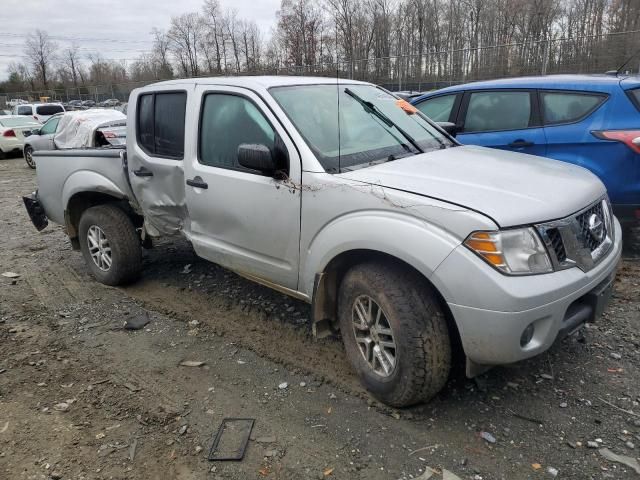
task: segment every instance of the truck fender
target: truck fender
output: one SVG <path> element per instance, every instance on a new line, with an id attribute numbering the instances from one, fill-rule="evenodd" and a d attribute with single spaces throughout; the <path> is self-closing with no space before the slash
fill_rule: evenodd
<path id="1" fill-rule="evenodd" d="M 330 272 L 330 264 L 336 259 L 354 254 L 363 260 L 381 254 L 398 260 L 411 266 L 428 279 L 444 259 L 459 245 L 460 241 L 451 234 L 436 226 L 413 216 L 401 213 L 379 210 L 381 211 L 357 212 L 348 214 L 333 220 L 322 228 L 311 241 L 307 250 L 301 280 L 301 291 L 312 297 L 314 333 L 318 336 L 325 336 L 334 322 L 335 291 L 328 284 L 337 282 Z"/>
<path id="2" fill-rule="evenodd" d="M 66 210 L 70 200 L 73 196 L 79 193 L 94 192 L 108 195 L 118 199 L 122 199 L 127 198 L 127 195 L 113 182 L 104 176 L 92 171 L 85 170 L 81 170 L 75 172 L 67 178 L 64 184 L 62 192 L 62 203 Z"/>

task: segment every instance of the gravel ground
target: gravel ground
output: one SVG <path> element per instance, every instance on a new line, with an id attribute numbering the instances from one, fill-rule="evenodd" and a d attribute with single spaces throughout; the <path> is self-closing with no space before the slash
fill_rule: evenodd
<path id="1" fill-rule="evenodd" d="M 620 266 L 613 303 L 599 323 L 589 326 L 583 335 L 570 337 L 535 359 L 512 366 L 494 369 L 474 382 L 454 373 L 446 389 L 429 404 L 398 411 L 376 403 L 359 385 L 347 363 L 339 339 L 315 341 L 310 334 L 308 306 L 250 282 L 196 257 L 186 241 L 166 241 L 145 252 L 143 279 L 127 288 L 110 288 L 92 281 L 79 253 L 72 250 L 60 227 L 53 225 L 38 234 L 30 224 L 19 197 L 35 189 L 35 175 L 20 158 L 0 161 L 0 272 L 12 271 L 20 275 L 16 280 L 0 276 L 0 479 L 130 479 L 163 478 L 194 479 L 414 479 L 429 469 L 446 469 L 463 479 L 604 478 L 627 479 L 640 478 L 630 467 L 603 458 L 600 447 L 636 459 L 640 456 L 640 261 L 628 255 Z M 208 462 L 206 457 L 214 434 L 224 417 L 249 417 L 257 419 L 244 459 L 239 462 Z M 151 320 L 142 331 L 123 330 L 124 321 L 142 317 Z M 206 362 L 197 368 L 179 365 L 186 360 Z"/>

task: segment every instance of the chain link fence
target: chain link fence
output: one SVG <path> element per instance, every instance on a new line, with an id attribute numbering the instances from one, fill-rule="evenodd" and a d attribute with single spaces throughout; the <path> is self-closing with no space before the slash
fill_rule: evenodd
<path id="1" fill-rule="evenodd" d="M 617 69 L 626 62 L 624 73 L 640 73 L 640 37 L 640 30 L 625 32 L 486 46 L 439 51 L 430 48 L 422 54 L 398 55 L 385 57 L 345 60 L 298 66 L 280 65 L 267 66 L 241 72 L 229 70 L 228 75 L 300 75 L 341 77 L 372 82 L 393 91 L 425 91 L 471 81 L 527 75 L 539 75 L 563 73 L 593 73 L 600 74 Z M 45 99 L 50 101 L 91 100 L 98 102 L 113 98 L 126 102 L 131 90 L 165 78 L 152 80 L 102 85 L 86 85 L 55 89 L 20 92 L 9 94 L 4 100 L 19 99 L 30 101 Z"/>

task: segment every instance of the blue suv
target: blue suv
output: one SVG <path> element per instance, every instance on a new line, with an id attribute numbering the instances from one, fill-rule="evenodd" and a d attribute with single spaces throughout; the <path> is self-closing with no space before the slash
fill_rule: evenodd
<path id="1" fill-rule="evenodd" d="M 458 85 L 431 92 L 411 99 L 411 103 L 435 122 L 453 122 L 458 140 L 464 144 L 473 144 L 544 156 L 583 166 L 599 176 L 607 188 L 615 213 L 623 224 L 636 230 L 640 222 L 640 77 L 607 75 L 552 75 L 548 76 L 511 78 Z"/>

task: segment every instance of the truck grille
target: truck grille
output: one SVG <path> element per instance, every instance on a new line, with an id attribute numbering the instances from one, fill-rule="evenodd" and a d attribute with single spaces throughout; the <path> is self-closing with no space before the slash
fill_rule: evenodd
<path id="1" fill-rule="evenodd" d="M 577 266 L 586 272 L 594 267 L 606 254 L 613 244 L 613 216 L 607 199 L 604 198 L 574 215 L 555 221 L 537 225 L 537 229 L 546 245 L 553 263 L 556 270 Z"/>
<path id="2" fill-rule="evenodd" d="M 592 252 L 596 250 L 602 243 L 606 237 L 606 228 L 605 215 L 604 217 L 602 202 L 599 202 L 577 216 L 576 219 L 578 222 L 580 230 L 579 235 L 586 247 Z M 599 239 L 591 232 L 589 223 L 590 219 L 595 214 L 603 223 L 602 227 L 603 229 L 603 236 Z"/>
<path id="3" fill-rule="evenodd" d="M 551 243 L 550 246 L 555 253 L 556 257 L 560 263 L 566 261 L 566 253 L 563 241 L 560 232 L 557 228 L 550 228 L 547 232 L 547 234 Z"/>

